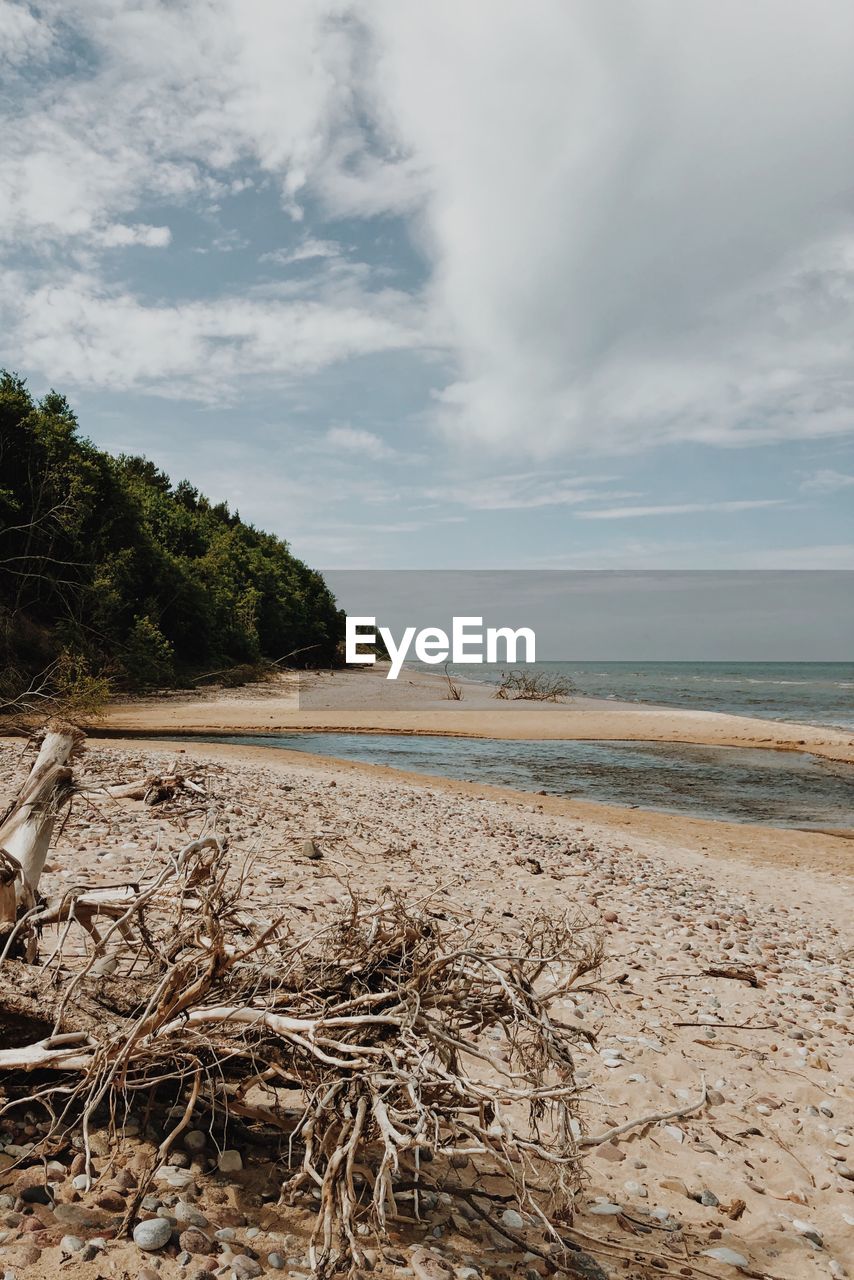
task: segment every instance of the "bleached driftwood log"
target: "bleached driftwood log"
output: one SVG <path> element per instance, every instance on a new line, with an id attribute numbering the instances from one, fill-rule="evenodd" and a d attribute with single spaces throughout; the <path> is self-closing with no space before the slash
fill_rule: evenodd
<path id="1" fill-rule="evenodd" d="M 11 874 L 14 882 L 14 905 L 8 889 L 0 890 L 0 931 L 14 922 L 15 916 L 21 909 L 27 910 L 33 905 L 58 814 L 71 795 L 71 770 L 69 765 L 84 736 L 80 729 L 66 721 L 52 720 L 46 727 L 37 758 L 21 790 L 0 821 L 0 845 L 7 881 Z"/>

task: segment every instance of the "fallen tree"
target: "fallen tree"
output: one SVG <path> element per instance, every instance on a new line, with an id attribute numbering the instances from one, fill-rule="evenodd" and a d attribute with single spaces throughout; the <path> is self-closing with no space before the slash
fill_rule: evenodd
<path id="1" fill-rule="evenodd" d="M 561 1224 L 568 1222 L 581 1168 L 573 1046 L 593 1033 L 558 1021 L 553 1005 L 601 960 L 598 943 L 567 920 L 534 916 L 503 949 L 472 923 L 426 897 L 415 905 L 390 890 L 372 903 L 352 891 L 347 912 L 311 933 L 289 911 L 272 920 L 259 920 L 245 898 L 249 861 L 233 865 L 224 842 L 212 832 L 188 843 L 144 882 L 108 890 L 79 885 L 51 902 L 39 897 L 38 882 L 55 817 L 74 792 L 68 761 L 79 746 L 79 734 L 55 726 L 47 731 L 34 769 L 0 829 L 17 837 L 6 864 L 23 888 L 0 960 L 0 1115 L 22 1104 L 43 1108 L 51 1123 L 45 1146 L 73 1127 L 81 1131 L 87 1166 L 91 1168 L 91 1134 L 141 1098 L 166 1129 L 156 1157 L 162 1162 L 190 1120 L 220 1130 L 234 1118 L 280 1143 L 284 1197 L 306 1199 L 318 1210 L 311 1244 L 312 1266 L 321 1277 L 342 1265 L 359 1266 L 371 1236 L 382 1238 L 404 1202 L 417 1218 L 423 1193 L 438 1189 L 470 1204 L 507 1239 L 523 1242 L 489 1207 L 511 1203 L 569 1250 Z M 148 1183 L 142 1179 L 124 1220 L 131 1228 Z M 112 795 L 145 798 L 149 788 L 134 784 Z"/>

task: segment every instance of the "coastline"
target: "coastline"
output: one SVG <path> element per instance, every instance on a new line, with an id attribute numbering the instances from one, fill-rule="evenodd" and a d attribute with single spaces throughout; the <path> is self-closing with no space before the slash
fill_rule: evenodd
<path id="1" fill-rule="evenodd" d="M 351 761 L 260 745 L 196 742 L 181 737 L 148 742 L 135 738 L 99 738 L 95 732 L 88 740 L 93 747 L 134 753 L 146 746 L 179 754 L 191 754 L 192 758 L 267 768 L 282 773 L 307 770 L 320 776 L 338 776 L 403 786 L 431 793 L 502 803 L 522 812 L 548 815 L 562 821 L 576 823 L 604 838 L 628 840 L 640 851 L 665 850 L 677 860 L 683 855 L 763 867 L 818 873 L 854 880 L 854 860 L 851 849 L 854 832 L 802 830 L 733 822 L 557 796 L 397 769 L 389 766 Z"/>
<path id="2" fill-rule="evenodd" d="M 738 716 L 732 714 L 575 697 L 559 704 L 496 700 L 491 686 L 471 681 L 454 681 L 462 686 L 462 702 L 447 698 L 447 683 L 442 676 L 404 670 L 398 682 L 387 681 L 381 668 L 346 672 L 291 674 L 260 687 L 193 694 L 180 693 L 111 706 L 87 727 L 93 733 L 119 737 L 143 735 L 273 734 L 292 731 L 405 733 L 510 740 L 639 741 L 806 752 L 840 763 L 854 763 L 854 734 L 846 730 Z"/>
<path id="3" fill-rule="evenodd" d="M 816 1252 L 796 1224 L 804 1221 L 823 1244 L 823 1257 L 850 1262 L 843 1219 L 854 1184 L 849 1145 L 854 1119 L 848 1081 L 854 1068 L 854 1009 L 848 989 L 854 914 L 850 844 L 830 836 L 631 810 L 425 776 L 263 747 L 89 738 L 82 764 L 83 776 L 103 782 L 126 781 L 176 769 L 197 780 L 213 803 L 218 830 L 247 862 L 246 899 L 268 919 L 286 910 L 315 930 L 348 907 L 350 887 L 373 900 L 389 888 L 465 912 L 498 941 L 535 913 L 572 917 L 604 939 L 602 976 L 565 1002 L 564 1016 L 593 1027 L 599 1038 L 576 1054 L 585 1131 L 597 1134 L 643 1115 L 672 1113 L 708 1089 L 707 1105 L 685 1119 L 640 1128 L 591 1149 L 573 1223 L 603 1260 L 639 1246 L 633 1224 L 653 1213 L 684 1242 L 684 1265 L 721 1280 L 733 1270 L 706 1251 L 724 1248 L 744 1257 L 746 1273 L 797 1280 L 812 1270 Z M 45 889 L 54 895 L 83 880 L 113 884 L 138 876 L 141 856 L 160 864 L 189 837 L 180 808 L 117 800 L 73 808 L 51 854 Z M 297 1259 L 306 1247 L 306 1218 L 286 1209 L 261 1219 L 253 1244 L 264 1252 L 288 1241 Z M 502 1240 L 465 1238 L 448 1229 L 442 1242 L 492 1275 L 499 1261 L 517 1262 Z M 28 766 L 17 742 L 5 740 L 0 752 L 9 792 Z M 37 1274 L 55 1275 L 61 1261 L 58 1244 L 46 1238 Z M 726 975 L 729 966 L 747 965 L 756 975 L 756 986 Z M 132 1275 L 132 1246 L 117 1242 L 114 1255 Z M 302 850 L 307 837 L 323 846 L 321 859 L 310 862 Z M 205 1182 L 199 1204 L 216 1221 L 223 1207 L 207 1200 Z M 24 1246 L 8 1242 L 2 1261 L 14 1264 Z M 189 834 L 210 818 L 197 809 Z"/>

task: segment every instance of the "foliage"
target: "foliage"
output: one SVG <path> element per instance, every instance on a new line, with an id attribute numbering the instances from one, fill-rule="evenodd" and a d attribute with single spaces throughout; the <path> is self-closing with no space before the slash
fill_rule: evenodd
<path id="1" fill-rule="evenodd" d="M 110 456 L 79 435 L 76 417 L 65 399 L 53 391 L 37 402 L 17 376 L 0 372 L 0 668 L 11 685 L 52 668 L 63 654 L 91 679 L 133 689 L 185 681 L 197 672 L 273 661 L 294 653 L 302 666 L 331 664 L 343 631 L 342 617 L 322 577 L 293 556 L 285 542 L 242 521 L 225 503 L 214 504 L 185 480 L 173 486 L 169 478 L 145 457 Z M 11 694 L 0 690 L 0 703 Z"/>
<path id="2" fill-rule="evenodd" d="M 544 671 L 530 671 L 514 670 L 502 673 L 502 678 L 494 697 L 503 700 L 525 700 L 557 702 L 572 695 L 576 688 L 569 678 L 558 673 L 551 673 Z"/>

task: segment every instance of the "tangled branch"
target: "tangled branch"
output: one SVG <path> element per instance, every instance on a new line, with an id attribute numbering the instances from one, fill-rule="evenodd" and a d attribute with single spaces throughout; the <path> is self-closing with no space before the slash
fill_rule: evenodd
<path id="1" fill-rule="evenodd" d="M 93 1124 L 123 1111 L 136 1094 L 165 1113 L 179 1104 L 180 1122 L 160 1147 L 160 1159 L 195 1114 L 213 1129 L 235 1117 L 281 1140 L 284 1198 L 310 1197 L 317 1206 L 310 1258 L 318 1275 L 363 1261 L 366 1238 L 384 1236 L 403 1199 L 417 1214 L 426 1161 L 440 1162 L 443 1189 L 466 1200 L 488 1179 L 498 1179 L 508 1199 L 548 1230 L 567 1216 L 579 1177 L 579 1148 L 573 1047 L 591 1032 L 559 1022 L 554 1003 L 601 960 L 598 946 L 568 920 L 534 916 L 503 952 L 480 936 L 480 926 L 427 902 L 415 907 L 390 890 L 371 903 L 352 891 L 344 915 L 312 933 L 289 913 L 259 921 L 245 902 L 249 862 L 233 866 L 221 839 L 208 835 L 183 847 L 149 882 L 115 891 L 75 889 L 56 902 L 38 904 L 29 924 L 52 939 L 52 951 L 41 967 L 7 957 L 2 963 L 0 1005 L 8 1031 L 0 1055 L 9 1108 L 24 1097 L 45 1107 L 52 1120 L 48 1141 L 72 1125 L 81 1126 L 87 1157 Z M 83 957 L 67 943 L 77 925 L 85 929 L 90 945 Z"/>

